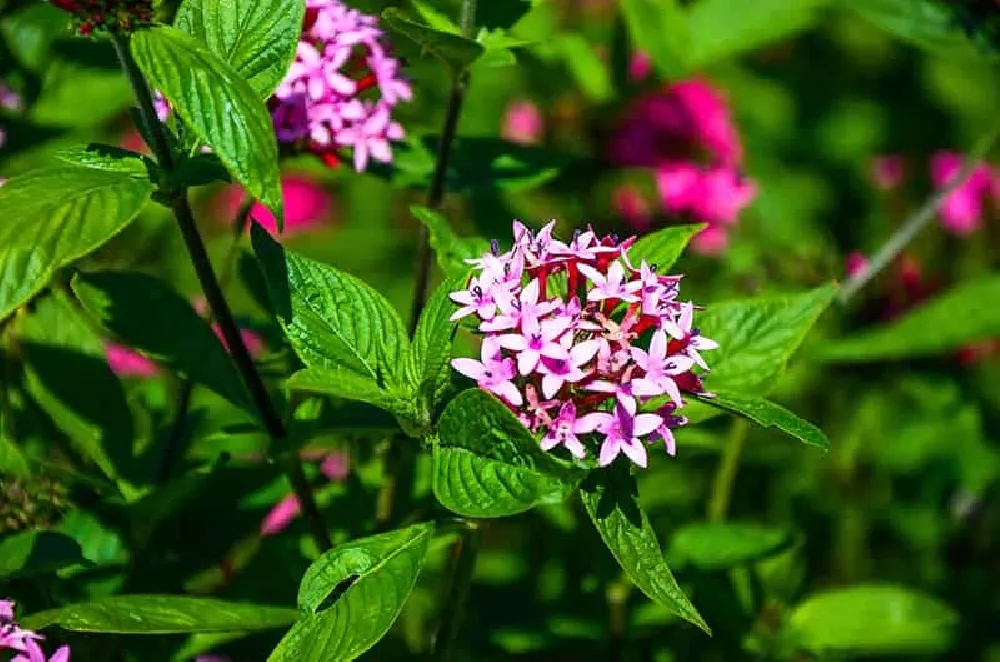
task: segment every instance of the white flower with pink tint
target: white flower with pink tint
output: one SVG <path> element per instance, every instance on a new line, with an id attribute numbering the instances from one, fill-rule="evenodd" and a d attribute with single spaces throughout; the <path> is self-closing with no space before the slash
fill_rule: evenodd
<path id="1" fill-rule="evenodd" d="M 540 445 L 546 451 L 565 452 L 580 460 L 596 454 L 603 467 L 622 454 L 641 466 L 646 466 L 645 443 L 663 440 L 670 455 L 676 450 L 673 430 L 686 422 L 673 411 L 684 407 L 684 394 L 703 393 L 700 377 L 693 371 L 696 365 L 708 370 L 700 352 L 718 346 L 693 327 L 694 305 L 677 301 L 681 276 L 658 275 L 654 265 L 629 260 L 628 252 L 635 238 L 598 237 L 592 229 L 576 233 L 568 244 L 553 237 L 554 222 L 535 233 L 519 221 L 513 223 L 514 248 L 502 253 L 494 241 L 489 252 L 469 262 L 476 268 L 468 289 L 451 294 L 452 300 L 461 306 L 452 319 L 474 317 L 483 336 L 480 360 L 465 358 L 452 360 L 453 367 L 504 402 L 527 428 L 540 436 Z M 671 400 L 653 413 L 642 410 L 663 395 Z"/>

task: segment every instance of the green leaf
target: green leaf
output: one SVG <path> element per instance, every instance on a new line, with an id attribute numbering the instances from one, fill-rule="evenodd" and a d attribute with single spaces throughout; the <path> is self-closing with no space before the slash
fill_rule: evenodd
<path id="1" fill-rule="evenodd" d="M 764 395 L 773 385 L 783 370 L 786 363 L 831 301 L 836 289 L 836 285 L 828 285 L 801 294 L 724 302 L 710 305 L 705 311 L 695 316 L 696 324 L 704 336 L 719 342 L 719 348 L 705 354 L 712 371 L 705 381 L 706 388 Z"/>
<path id="2" fill-rule="evenodd" d="M 22 478 L 30 477 L 31 473 L 31 467 L 27 459 L 16 442 L 9 435 L 7 424 L 7 409 L 4 403 L 0 402 L 0 475 Z M 0 369 L 4 369 L 1 364 Z"/>
<path id="3" fill-rule="evenodd" d="M 693 52 L 689 53 L 689 67 L 702 68 L 762 47 L 782 39 L 786 39 L 811 26 L 817 18 L 822 7 L 829 4 L 829 0 L 798 0 L 791 2 L 784 0 L 756 0 L 750 3 L 739 0 L 699 0 L 690 8 L 689 19 Z"/>
<path id="4" fill-rule="evenodd" d="M 463 71 L 480 57 L 486 51 L 481 44 L 452 33 L 438 30 L 408 18 L 402 10 L 391 7 L 383 11 L 382 18 L 389 29 L 402 35 L 414 42 L 425 52 L 439 58 L 456 73 Z"/>
<path id="5" fill-rule="evenodd" d="M 449 319 L 456 309 L 456 305 L 450 300 L 450 293 L 465 287 L 466 276 L 462 275 L 446 280 L 433 292 L 420 316 L 407 357 L 407 379 L 412 388 L 424 401 L 429 411 L 435 410 L 441 399 L 452 383 L 450 362 L 453 342 L 457 325 Z"/>
<path id="6" fill-rule="evenodd" d="M 984 59 L 986 54 L 972 44 L 955 19 L 954 10 L 945 4 L 927 0 L 841 0 L 841 6 L 855 12 L 874 24 L 906 41 L 929 51 L 944 55 L 969 59 Z"/>
<path id="7" fill-rule="evenodd" d="M 185 299 L 159 279 L 144 273 L 107 271 L 77 274 L 72 281 L 72 289 L 88 313 L 115 338 L 187 378 L 205 386 L 246 411 L 254 412 L 235 364 L 212 329 Z"/>
<path id="8" fill-rule="evenodd" d="M 733 393 L 722 393 L 717 392 L 714 397 L 699 397 L 700 401 L 715 408 L 741 415 L 766 428 L 774 427 L 787 434 L 809 445 L 828 450 L 830 442 L 827 436 L 813 424 L 798 417 L 787 409 L 765 399 Z"/>
<path id="9" fill-rule="evenodd" d="M 347 662 L 362 655 L 384 636 L 398 616 L 420 573 L 434 527 L 430 524 L 419 524 L 407 528 L 347 543 L 325 553 L 308 568 L 301 582 L 298 599 L 299 605 L 306 613 L 283 638 L 269 658 L 269 662 Z M 332 599 L 333 605 L 325 606 Z"/>
<path id="10" fill-rule="evenodd" d="M 266 630 L 285 626 L 295 621 L 300 612 L 294 609 L 195 597 L 160 595 L 137 595 L 106 596 L 89 602 L 33 614 L 21 619 L 21 626 L 34 630 L 56 625 L 70 631 L 129 634 L 168 634 Z"/>
<path id="11" fill-rule="evenodd" d="M 169 174 L 169 184 L 177 188 L 189 188 L 208 185 L 217 182 L 231 182 L 229 172 L 216 154 L 200 152 L 193 155 L 183 157 L 175 166 Z"/>
<path id="12" fill-rule="evenodd" d="M 673 533 L 667 557 L 676 565 L 689 565 L 705 570 L 721 570 L 749 563 L 774 554 L 787 544 L 789 537 L 786 531 L 756 524 L 724 522 L 714 523 L 704 522 L 684 525 Z"/>
<path id="13" fill-rule="evenodd" d="M 888 585 L 863 585 L 821 593 L 809 598 L 795 608 L 791 615 L 790 624 L 802 646 L 818 654 L 847 654 L 880 655 L 892 654 L 925 655 L 947 651 L 955 634 L 958 616 L 950 607 L 934 598 L 904 587 Z"/>
<path id="14" fill-rule="evenodd" d="M 24 320 L 22 331 L 26 358 L 25 373 L 28 391 L 38 404 L 70 439 L 77 451 L 96 464 L 109 479 L 119 480 L 131 457 L 134 434 L 133 419 L 122 385 L 107 363 L 102 342 L 96 336 L 80 313 L 60 293 L 40 300 L 33 313 Z"/>
<path id="15" fill-rule="evenodd" d="M 171 27 L 157 27 L 135 33 L 132 37 L 131 50 L 138 66 L 153 86 L 161 91 L 181 118 L 206 145 L 212 149 L 253 198 L 258 199 L 274 213 L 281 228 L 283 215 L 277 145 L 270 116 L 259 94 L 233 69 L 185 33 Z"/>
<path id="16" fill-rule="evenodd" d="M 414 205 L 409 208 L 411 212 L 429 231 L 430 243 L 438 263 L 441 268 L 449 277 L 468 276 L 471 269 L 470 265 L 464 262 L 465 259 L 478 258 L 491 247 L 489 242 L 479 237 L 464 238 L 457 235 L 453 232 L 447 220 L 439 213 L 421 206 Z"/>
<path id="17" fill-rule="evenodd" d="M 38 170 L 10 180 L 0 189 L 0 216 L 4 221 L 0 226 L 0 321 L 25 303 L 46 285 L 58 269 L 95 250 L 123 229 L 146 206 L 153 189 L 149 180 L 119 173 L 86 168 L 62 167 L 49 170 Z"/>
<path id="18" fill-rule="evenodd" d="M 622 0 L 621 5 L 624 18 L 632 42 L 637 50 L 647 54 L 662 74 L 672 78 L 679 78 L 688 72 L 692 38 L 688 22 L 687 13 L 676 0 Z"/>
<path id="19" fill-rule="evenodd" d="M 184 0 L 177 11 L 174 26 L 202 42 L 215 55 L 232 66 L 264 100 L 268 98 L 284 77 L 292 61 L 301 34 L 305 11 L 305 0 Z"/>
<path id="20" fill-rule="evenodd" d="M 499 1 L 481 3 L 477 8 L 476 15 L 476 23 L 490 29 L 508 29 L 512 27 L 526 14 L 544 0 L 501 0 Z"/>
<path id="21" fill-rule="evenodd" d="M 438 425 L 438 442 L 435 446 L 432 484 L 435 495 L 444 506 L 461 515 L 472 517 L 503 517 L 526 511 L 541 503 L 554 503 L 563 501 L 579 482 L 582 472 L 560 462 L 540 448 L 539 443 L 516 417 L 496 397 L 474 388 L 462 392 L 451 401 L 442 413 Z"/>
<path id="22" fill-rule="evenodd" d="M 63 534 L 49 531 L 25 531 L 0 539 L 0 582 L 16 578 L 22 578 L 51 573 L 66 567 L 87 563 L 83 556 L 79 544 L 72 538 Z"/>
<path id="23" fill-rule="evenodd" d="M 673 613 L 697 626 L 710 635 L 710 628 L 678 585 L 665 560 L 656 535 L 638 501 L 635 480 L 626 472 L 616 469 L 608 468 L 594 472 L 582 486 L 581 497 L 588 514 L 608 548 L 633 583 L 641 589 L 647 596 Z"/>
<path id="24" fill-rule="evenodd" d="M 322 368 L 306 368 L 295 373 L 288 379 L 287 384 L 292 391 L 315 393 L 371 404 L 399 416 L 408 417 L 413 416 L 413 405 L 408 393 L 397 393 L 382 387 L 373 379 L 367 376 L 350 370 Z"/>
<path id="25" fill-rule="evenodd" d="M 138 178 L 147 178 L 154 181 L 157 174 L 155 162 L 147 157 L 135 152 L 120 147 L 98 143 L 90 143 L 85 146 L 78 146 L 60 150 L 54 155 L 59 159 L 71 165 L 132 175 Z"/>
<path id="26" fill-rule="evenodd" d="M 963 283 L 912 310 L 893 322 L 825 345 L 819 349 L 819 356 L 824 360 L 842 362 L 859 362 L 900 359 L 938 354 L 958 348 L 967 343 L 994 338 L 1000 334 L 1000 307 L 983 304 L 1000 298 L 1000 273 Z"/>
<path id="27" fill-rule="evenodd" d="M 271 301 L 280 322 L 296 353 L 307 367 L 335 370 L 350 370 L 383 386 L 400 376 L 408 341 L 405 329 L 397 313 L 383 296 L 362 281 L 331 266 L 305 258 L 283 248 L 259 225 L 252 226 L 252 243 L 267 283 Z"/>
<path id="28" fill-rule="evenodd" d="M 542 58 L 559 60 L 566 66 L 583 93 L 589 100 L 599 103 L 607 101 L 614 95 L 610 67 L 599 55 L 595 46 L 579 33 L 566 33 L 556 38 L 538 43 L 531 50 Z"/>
<path id="29" fill-rule="evenodd" d="M 643 258 L 649 265 L 656 265 L 658 272 L 662 274 L 667 274 L 672 266 L 681 255 L 691 239 L 707 226 L 703 224 L 671 226 L 641 237 L 628 251 L 629 259 L 634 265 L 638 265 Z"/>

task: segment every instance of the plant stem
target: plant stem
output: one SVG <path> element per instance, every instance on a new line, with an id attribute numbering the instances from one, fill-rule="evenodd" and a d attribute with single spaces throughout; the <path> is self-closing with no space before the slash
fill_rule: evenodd
<path id="1" fill-rule="evenodd" d="M 733 422 L 730 434 L 723 451 L 714 481 L 708 508 L 708 519 L 713 522 L 720 522 L 725 519 L 728 509 L 733 485 L 737 471 L 742 450 L 749 428 L 748 420 L 738 416 Z"/>
<path id="2" fill-rule="evenodd" d="M 172 192 L 169 205 L 178 223 L 187 249 L 212 315 L 215 319 L 265 428 L 272 440 L 279 441 L 286 439 L 287 433 L 283 422 L 276 410 L 261 376 L 243 339 L 213 268 L 187 198 L 187 190 Z M 153 143 L 152 147 L 160 168 L 168 173 L 174 168 L 174 160 L 161 124 L 156 116 L 151 93 L 144 77 L 131 56 L 127 38 L 120 35 L 111 36 L 123 70 L 136 96 L 141 118 Z M 323 552 L 333 546 L 299 459 L 290 457 L 282 463 L 318 546 Z"/>
<path id="3" fill-rule="evenodd" d="M 989 152 L 1000 135 L 1000 124 L 979 141 L 968 156 L 960 169 L 947 185 L 937 191 L 894 232 L 872 257 L 864 268 L 845 282 L 838 294 L 838 301 L 842 304 L 847 304 L 856 293 L 893 261 L 921 230 L 929 224 L 949 196 L 965 184 L 975 169 Z"/>
<path id="4" fill-rule="evenodd" d="M 430 657 L 432 662 L 448 662 L 453 654 L 475 568 L 476 562 L 481 544 L 482 530 L 486 524 L 466 520 L 460 537 L 454 548 L 454 567 L 448 598 L 445 603 L 440 624 L 433 645 Z"/>

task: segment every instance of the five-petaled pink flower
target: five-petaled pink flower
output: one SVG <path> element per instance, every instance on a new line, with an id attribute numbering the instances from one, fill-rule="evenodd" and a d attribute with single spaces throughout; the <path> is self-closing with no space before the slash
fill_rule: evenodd
<path id="1" fill-rule="evenodd" d="M 15 602 L 10 600 L 0 600 L 0 651 L 10 651 L 15 653 L 10 662 L 70 662 L 70 649 L 67 645 L 60 647 L 52 656 L 48 656 L 42 648 L 40 642 L 44 641 L 44 636 L 22 627 L 16 622 L 14 612 Z"/>

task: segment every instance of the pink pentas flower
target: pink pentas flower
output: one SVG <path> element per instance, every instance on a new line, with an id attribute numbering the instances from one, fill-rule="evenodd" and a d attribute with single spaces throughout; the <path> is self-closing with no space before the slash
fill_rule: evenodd
<path id="1" fill-rule="evenodd" d="M 972 171 L 966 180 L 946 198 L 940 209 L 940 217 L 943 228 L 958 236 L 968 236 L 977 230 L 983 221 L 984 213 L 984 205 L 990 197 L 995 197 L 996 182 L 994 174 L 987 164 L 979 164 Z M 965 160 L 962 154 L 951 152 L 938 152 L 932 156 L 930 164 L 932 181 L 937 188 L 943 188 L 949 185 L 959 173 Z"/>
<path id="2" fill-rule="evenodd" d="M 533 433 L 539 434 L 541 448 L 583 459 L 596 454 L 601 467 L 623 454 L 641 467 L 646 465 L 645 443 L 663 440 L 669 453 L 676 451 L 673 430 L 687 422 L 674 412 L 685 406 L 684 393 L 703 393 L 701 378 L 694 370 L 708 370 L 702 353 L 719 346 L 694 327 L 695 305 L 677 299 L 681 277 L 657 274 L 655 267 L 643 261 L 633 263 L 627 254 L 635 238 L 598 237 L 592 229 L 576 233 L 568 244 L 553 236 L 554 221 L 536 233 L 515 220 L 513 249 L 502 253 L 496 241 L 484 256 L 469 261 L 476 269 L 469 289 L 453 293 L 452 298 L 461 307 L 452 319 L 473 318 L 482 336 L 481 359 L 462 358 L 453 360 L 452 367 L 504 402 Z M 517 279 L 497 280 L 497 274 L 512 272 L 512 265 L 520 265 Z M 655 398 L 661 401 L 658 410 L 646 411 Z"/>
<path id="3" fill-rule="evenodd" d="M 365 170 L 372 159 L 384 163 L 392 161 L 391 143 L 404 138 L 404 129 L 391 117 L 396 105 L 413 97 L 409 82 L 400 77 L 400 62 L 391 55 L 386 38 L 375 17 L 350 8 L 339 0 L 308 0 L 304 30 L 292 64 L 269 103 L 278 140 L 293 147 L 315 153 L 331 166 L 344 159 L 347 149 L 358 173 Z"/>
<path id="4" fill-rule="evenodd" d="M 70 650 L 68 646 L 62 646 L 51 656 L 47 655 L 42 648 L 40 642 L 44 641 L 44 636 L 23 628 L 16 622 L 14 612 L 15 602 L 3 599 L 0 603 L 0 651 L 12 651 L 14 655 L 10 662 L 70 662 Z"/>
<path id="5" fill-rule="evenodd" d="M 544 119 L 538 105 L 529 100 L 520 100 L 510 103 L 505 112 L 501 129 L 501 136 L 510 141 L 526 145 L 532 145 L 537 143 L 541 140 L 544 130 Z"/>
<path id="6" fill-rule="evenodd" d="M 105 348 L 106 359 L 112 371 L 120 377 L 150 378 L 158 375 L 158 368 L 154 362 L 128 347 L 115 343 L 106 343 Z"/>

